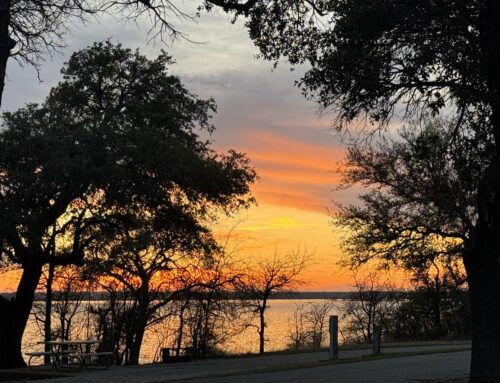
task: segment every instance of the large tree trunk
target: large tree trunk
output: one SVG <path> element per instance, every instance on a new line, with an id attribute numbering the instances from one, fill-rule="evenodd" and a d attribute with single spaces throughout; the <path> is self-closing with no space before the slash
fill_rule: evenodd
<path id="1" fill-rule="evenodd" d="M 485 100 L 491 108 L 491 121 L 496 150 L 489 170 L 485 175 L 479 188 L 478 203 L 478 222 L 471 238 L 471 242 L 464 254 L 464 261 L 467 270 L 472 318 L 472 352 L 470 376 L 470 383 L 500 382 L 500 22 L 500 2 L 496 0 L 484 0 L 480 3 L 479 26 L 479 40 L 481 52 L 480 60 L 482 73 L 486 81 L 487 91 Z"/>
<path id="2" fill-rule="evenodd" d="M 24 367 L 25 363 L 21 354 L 21 344 L 23 329 L 19 329 L 19 316 L 17 306 L 15 300 L 7 301 L 2 297 L 0 301 L 0 312 L 2 313 L 0 317 L 0 369 Z"/>
<path id="3" fill-rule="evenodd" d="M 140 353 L 144 336 L 148 321 L 148 312 L 150 303 L 148 297 L 149 293 L 147 290 L 144 294 L 143 298 L 138 301 L 139 306 L 137 316 L 133 324 L 133 329 L 132 340 L 130 344 L 130 351 L 129 358 L 126 364 L 131 365 L 135 365 L 139 364 Z"/>
<path id="4" fill-rule="evenodd" d="M 16 368 L 25 366 L 21 351 L 22 338 L 31 310 L 35 293 L 41 274 L 41 265 L 34 267 L 25 267 L 22 274 L 15 298 L 9 301 L 3 298 L 0 301 L 1 314 L 0 317 L 0 369 Z"/>
<path id="5" fill-rule="evenodd" d="M 472 330 L 472 341 L 470 379 L 470 383 L 491 383 L 500 381 L 500 186 L 500 158 L 495 159 L 479 188 L 478 202 L 479 206 L 477 223 L 470 240 L 466 245 L 464 253 L 464 262 L 467 273 L 471 308 Z"/>
<path id="6" fill-rule="evenodd" d="M 7 61 L 10 56 L 11 52 L 15 45 L 15 41 L 9 37 L 10 11 L 10 0 L 0 0 L 0 107 L 2 103 L 2 97 L 4 89 Z"/>
<path id="7" fill-rule="evenodd" d="M 142 320 L 138 320 L 137 324 L 136 324 L 134 332 L 135 332 L 133 340 L 130 346 L 130 350 L 129 359 L 126 364 L 131 365 L 135 365 L 139 364 L 140 353 L 144 336 L 146 326 L 146 322 Z"/>
<path id="8" fill-rule="evenodd" d="M 476 239 L 479 240 L 473 248 L 475 257 L 466 258 L 465 262 L 468 274 L 472 321 L 472 351 L 470 377 L 470 383 L 481 383 L 498 382 L 500 378 L 500 256 L 500 235 L 483 234 Z"/>

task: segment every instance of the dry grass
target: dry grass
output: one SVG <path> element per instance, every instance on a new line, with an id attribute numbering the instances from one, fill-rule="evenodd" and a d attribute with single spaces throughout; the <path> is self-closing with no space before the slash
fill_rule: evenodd
<path id="1" fill-rule="evenodd" d="M 469 383 L 469 378 L 467 377 L 462 377 L 464 378 L 446 379 L 438 379 L 419 381 L 419 383 Z"/>

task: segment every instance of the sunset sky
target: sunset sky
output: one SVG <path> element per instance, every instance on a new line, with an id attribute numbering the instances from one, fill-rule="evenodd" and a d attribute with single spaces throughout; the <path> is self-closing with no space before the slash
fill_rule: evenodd
<path id="1" fill-rule="evenodd" d="M 308 286 L 308 290 L 345 290 L 351 283 L 349 274 L 337 266 L 340 255 L 337 236 L 330 225 L 329 212 L 334 210 L 334 202 L 354 201 L 354 191 L 332 192 L 338 180 L 332 170 L 336 161 L 342 159 L 343 147 L 341 140 L 330 128 L 331 116 L 320 118 L 315 105 L 305 99 L 294 85 L 304 68 L 291 72 L 285 62 L 273 71 L 271 63 L 256 59 L 257 50 L 252 44 L 242 23 L 230 24 L 227 14 L 204 15 L 197 23 L 176 24 L 191 40 L 204 44 L 196 44 L 180 40 L 169 47 L 159 42 L 147 44 L 147 24 L 121 24 L 109 17 L 101 19 L 100 23 L 91 22 L 84 26 L 75 26 L 73 35 L 67 37 L 68 47 L 42 65 L 39 83 L 35 70 L 29 67 L 20 68 L 13 60 L 9 61 L 8 78 L 4 95 L 4 109 L 13 110 L 28 102 L 41 101 L 60 78 L 59 70 L 72 52 L 108 38 L 131 48 L 139 47 L 144 54 L 154 58 L 163 48 L 173 55 L 176 63 L 171 69 L 173 73 L 180 76 L 188 89 L 204 98 L 214 96 L 218 106 L 218 112 L 214 119 L 216 130 L 212 138 L 216 149 L 222 151 L 233 149 L 247 154 L 261 179 L 252 189 L 259 204 L 233 220 L 240 222 L 236 230 L 239 236 L 246 239 L 241 257 L 271 254 L 276 250 L 284 253 L 299 246 L 314 253 L 316 264 L 309 270 L 307 278 L 316 282 Z M 231 226 L 232 222 L 223 221 L 218 230 Z"/>

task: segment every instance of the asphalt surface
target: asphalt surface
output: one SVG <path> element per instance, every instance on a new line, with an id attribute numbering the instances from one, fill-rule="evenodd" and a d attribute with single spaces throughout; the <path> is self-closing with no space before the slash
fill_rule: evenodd
<path id="1" fill-rule="evenodd" d="M 190 380 L 205 383 L 227 383 L 231 382 L 246 383 L 277 383 L 281 382 L 294 383 L 302 383 L 306 382 L 317 383 L 325 382 L 346 383 L 401 383 L 418 382 L 437 379 L 450 379 L 466 377 L 468 372 L 470 359 L 470 352 L 456 352 L 402 357 L 361 362 L 331 365 L 320 367 L 274 372 Z"/>
<path id="2" fill-rule="evenodd" d="M 236 382 L 240 383 L 291 382 L 311 383 L 324 382 L 346 383 L 359 382 L 378 382 L 405 383 L 428 379 L 455 378 L 465 376 L 468 371 L 471 351 L 460 351 L 469 345 L 462 343 L 382 348 L 382 354 L 399 354 L 421 352 L 434 352 L 427 355 L 403 355 L 391 358 L 331 364 L 326 352 L 294 354 L 268 355 L 257 357 L 247 357 L 198 361 L 187 363 L 115 367 L 105 371 L 91 370 L 83 370 L 70 377 L 60 377 L 56 379 L 30 380 L 30 382 L 47 383 L 110 383 L 115 382 L 132 383 L 147 383 L 189 381 L 208 383 L 217 383 Z M 341 360 L 370 354 L 370 349 L 341 351 L 340 356 Z"/>

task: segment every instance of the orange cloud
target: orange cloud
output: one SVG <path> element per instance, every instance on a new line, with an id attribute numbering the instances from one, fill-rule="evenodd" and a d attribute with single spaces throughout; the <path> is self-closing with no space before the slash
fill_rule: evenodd
<path id="1" fill-rule="evenodd" d="M 287 206 L 319 212 L 324 212 L 328 206 L 331 206 L 331 190 L 339 181 L 339 177 L 331 171 L 335 162 L 339 161 L 343 155 L 343 150 L 327 143 L 326 145 L 300 142 L 286 137 L 260 130 L 254 130 L 250 131 L 245 131 L 244 136 L 245 145 L 242 149 L 247 152 L 260 177 L 260 181 L 253 189 L 258 201 L 262 203 Z"/>

